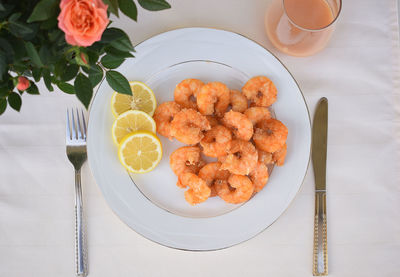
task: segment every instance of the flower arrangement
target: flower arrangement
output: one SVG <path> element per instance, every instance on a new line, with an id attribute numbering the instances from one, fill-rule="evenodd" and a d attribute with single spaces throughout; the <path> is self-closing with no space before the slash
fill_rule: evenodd
<path id="1" fill-rule="evenodd" d="M 21 106 L 23 93 L 34 94 L 40 94 L 35 82 L 42 80 L 49 91 L 53 91 L 55 86 L 65 93 L 75 94 L 85 107 L 89 106 L 93 93 L 93 89 L 104 78 L 113 89 L 123 94 L 131 94 L 131 90 L 127 79 L 116 70 L 127 58 L 133 57 L 134 49 L 126 33 L 117 28 L 110 27 L 111 22 L 109 18 L 111 13 L 118 17 L 120 12 L 137 21 L 137 8 L 134 0 L 0 0 L 0 114 L 4 113 L 8 105 L 19 112 Z M 145 9 L 155 11 L 171 8 L 165 0 L 138 0 L 139 5 Z"/>

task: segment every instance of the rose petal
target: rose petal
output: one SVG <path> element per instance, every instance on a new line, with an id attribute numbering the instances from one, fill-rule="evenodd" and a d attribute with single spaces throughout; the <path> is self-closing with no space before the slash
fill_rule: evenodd
<path id="1" fill-rule="evenodd" d="M 60 3 L 60 7 L 61 11 L 58 17 L 58 25 L 61 30 L 64 31 L 66 40 L 69 44 L 83 46 L 89 46 L 100 39 L 109 22 L 107 15 L 107 11 L 108 5 L 104 4 L 101 0 L 62 0 Z"/>

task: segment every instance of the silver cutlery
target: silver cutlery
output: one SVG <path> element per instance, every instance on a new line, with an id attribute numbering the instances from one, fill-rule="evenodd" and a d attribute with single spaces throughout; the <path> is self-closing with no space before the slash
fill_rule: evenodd
<path id="1" fill-rule="evenodd" d="M 314 235 L 313 260 L 313 276 L 323 276 L 328 275 L 328 257 L 327 226 L 326 199 L 326 170 L 327 148 L 328 113 L 328 100 L 325 98 L 321 98 L 317 105 L 316 112 L 315 110 L 312 132 L 312 162 L 314 171 L 315 185 L 315 200 Z"/>
<path id="2" fill-rule="evenodd" d="M 86 143 L 86 124 L 83 110 L 79 113 L 78 109 L 67 110 L 66 123 L 66 151 L 68 158 L 73 165 L 75 170 L 75 239 L 76 261 L 76 273 L 78 277 L 87 276 L 86 252 L 85 237 L 83 219 L 82 192 L 81 183 L 81 167 L 87 158 Z"/>

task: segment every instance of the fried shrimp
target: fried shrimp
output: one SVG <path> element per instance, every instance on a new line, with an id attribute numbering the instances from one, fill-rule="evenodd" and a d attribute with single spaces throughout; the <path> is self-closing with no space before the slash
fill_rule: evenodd
<path id="1" fill-rule="evenodd" d="M 266 120 L 271 118 L 271 115 L 269 110 L 265 107 L 249 107 L 244 113 L 254 126 L 259 122 L 262 120 Z"/>
<path id="2" fill-rule="evenodd" d="M 156 123 L 157 132 L 171 140 L 175 138 L 186 145 L 175 150 L 170 156 L 170 167 L 178 178 L 176 185 L 186 190 L 184 193 L 186 201 L 191 205 L 199 204 L 217 195 L 226 202 L 234 204 L 242 203 L 248 200 L 256 193 L 263 189 L 268 181 L 271 170 L 274 165 L 280 166 L 284 164 L 287 151 L 286 141 L 288 134 L 288 129 L 283 123 L 276 119 L 272 118 L 270 105 L 277 100 L 277 89 L 271 80 L 264 76 L 257 76 L 248 80 L 241 91 L 231 90 L 224 84 L 220 82 L 211 82 L 206 84 L 197 79 L 185 79 L 178 84 L 174 91 L 174 102 L 165 102 L 157 107 L 153 116 Z M 219 161 L 205 162 L 212 158 Z"/>
<path id="3" fill-rule="evenodd" d="M 218 159 L 219 162 L 224 163 L 227 157 L 227 155 L 223 155 L 225 156 L 219 156 Z"/>
<path id="4" fill-rule="evenodd" d="M 267 182 L 269 177 L 269 175 L 267 166 L 263 163 L 262 162 L 258 162 L 256 166 L 253 170 L 249 175 L 250 178 L 253 183 L 255 190 L 255 192 L 259 192 L 262 188 L 263 189 Z"/>
<path id="5" fill-rule="evenodd" d="M 232 174 L 227 181 L 216 182 L 214 186 L 217 193 L 223 200 L 229 203 L 236 204 L 242 203 L 248 200 L 252 195 L 254 191 L 254 186 L 250 179 L 246 176 Z"/>
<path id="6" fill-rule="evenodd" d="M 217 125 L 219 125 L 219 120 L 216 116 L 208 115 L 206 117 L 209 122 L 211 127 L 213 127 Z"/>
<path id="7" fill-rule="evenodd" d="M 283 166 L 284 164 L 287 152 L 287 144 L 285 143 L 282 148 L 276 151 L 272 154 L 272 158 L 274 162 L 277 166 Z"/>
<path id="8" fill-rule="evenodd" d="M 180 174 L 179 179 L 183 186 L 188 187 L 190 188 L 183 194 L 185 194 L 185 198 L 188 203 L 192 205 L 195 205 L 203 202 L 207 200 L 209 197 L 211 193 L 211 189 L 203 179 L 199 177 L 195 174 L 188 172 L 186 173 Z"/>
<path id="9" fill-rule="evenodd" d="M 188 108 L 197 109 L 197 105 L 196 100 L 197 95 L 204 84 L 203 82 L 197 79 L 185 79 L 177 85 L 174 91 L 174 98 L 175 102 L 179 104 L 184 108 Z"/>
<path id="10" fill-rule="evenodd" d="M 212 115 L 214 114 L 218 116 L 222 116 L 226 111 L 229 105 L 230 99 L 230 91 L 228 87 L 224 84 L 219 82 L 210 82 L 202 87 L 200 91 L 197 96 L 197 105 L 200 112 L 204 115 Z"/>
<path id="11" fill-rule="evenodd" d="M 201 157 L 201 152 L 200 147 L 196 146 L 186 146 L 176 149 L 170 156 L 170 166 L 175 175 L 179 176 L 183 173 L 189 172 L 194 173 L 198 172 L 202 162 Z"/>
<path id="12" fill-rule="evenodd" d="M 242 89 L 243 94 L 245 95 L 247 99 L 251 101 L 254 106 L 258 106 L 267 107 L 271 105 L 276 101 L 277 95 L 277 90 L 273 82 L 268 78 L 264 76 L 257 76 L 252 78 L 248 81 L 246 83 Z"/>
<path id="13" fill-rule="evenodd" d="M 195 171 L 195 172 L 192 173 L 197 174 L 199 171 L 206 163 L 205 161 L 201 159 L 198 163 L 197 166 L 198 167 L 194 167 Z M 179 174 L 178 179 L 176 185 L 177 186 L 181 188 L 185 188 L 188 186 L 186 186 L 183 184 L 182 184 L 180 179 L 179 176 L 182 176 L 180 175 Z"/>
<path id="14" fill-rule="evenodd" d="M 214 163 L 209 163 L 200 169 L 198 176 L 204 180 L 207 184 L 210 187 L 211 191 L 210 197 L 213 197 L 217 195 L 214 184 L 222 180 L 227 180 L 230 175 L 229 171 L 225 170 L 220 170 L 221 164 L 220 162 L 212 162 Z"/>
<path id="15" fill-rule="evenodd" d="M 188 144 L 196 144 L 204 137 L 203 131 L 207 131 L 211 128 L 209 123 L 206 117 L 202 115 L 198 112 L 192 109 L 183 109 L 175 115 L 171 123 L 171 135 L 181 142 Z"/>
<path id="16" fill-rule="evenodd" d="M 171 101 L 172 102 L 165 102 L 159 105 L 156 109 L 153 117 L 156 123 L 156 128 L 158 133 L 172 140 L 171 129 L 171 122 L 176 114 L 181 111 L 181 109 L 180 105 L 175 102 Z"/>
<path id="17" fill-rule="evenodd" d="M 251 122 L 244 114 L 237 112 L 231 110 L 225 114 L 221 121 L 223 125 L 231 129 L 237 139 L 245 140 L 246 141 L 250 140 L 253 135 L 253 125 Z"/>
<path id="18" fill-rule="evenodd" d="M 236 90 L 230 90 L 230 104 L 233 111 L 239 112 L 243 113 L 248 107 L 248 101 L 246 97 L 240 92 Z"/>
<path id="19" fill-rule="evenodd" d="M 216 125 L 206 132 L 203 138 L 200 142 L 200 144 L 203 148 L 204 155 L 211 157 L 217 157 L 221 156 L 226 155 L 229 149 L 231 140 L 232 140 L 232 135 L 230 130 L 222 125 Z"/>
<path id="20" fill-rule="evenodd" d="M 259 161 L 265 164 L 264 165 L 268 166 L 268 165 L 273 163 L 272 153 L 266 152 L 259 149 L 257 149 L 258 153 L 258 161 Z"/>
<path id="21" fill-rule="evenodd" d="M 170 166 L 172 170 L 178 177 L 178 180 L 176 184 L 179 187 L 184 188 L 187 187 L 183 185 L 180 180 L 179 177 L 182 173 L 188 172 L 197 174 L 202 166 L 205 164 L 201 157 L 201 149 L 197 146 L 184 146 L 186 147 L 181 147 L 175 150 L 170 156 Z"/>
<path id="22" fill-rule="evenodd" d="M 225 169 L 230 171 L 231 173 L 241 175 L 246 175 L 250 173 L 255 167 L 257 163 L 258 158 L 258 154 L 256 149 L 252 143 L 247 141 L 239 140 L 234 140 L 231 142 L 231 146 L 227 156 L 221 159 L 222 162 L 221 169 Z"/>
<path id="23" fill-rule="evenodd" d="M 262 121 L 256 125 L 256 129 L 254 134 L 253 139 L 258 149 L 268 152 L 272 153 L 282 148 L 286 141 L 288 133 L 288 129 L 283 123 L 276 119 L 267 119 L 269 120 Z"/>

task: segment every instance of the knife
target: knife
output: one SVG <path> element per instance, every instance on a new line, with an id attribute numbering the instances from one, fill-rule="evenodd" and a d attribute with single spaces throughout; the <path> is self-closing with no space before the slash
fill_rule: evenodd
<path id="1" fill-rule="evenodd" d="M 328 111 L 328 100 L 324 97 L 319 100 L 314 116 L 312 132 L 312 162 L 314 171 L 315 183 L 315 204 L 314 227 L 313 267 L 313 276 L 323 276 L 328 275 L 327 227 L 326 200 L 326 170 L 327 148 Z"/>

